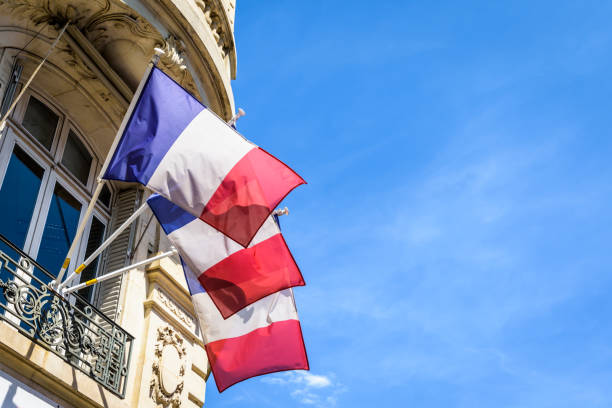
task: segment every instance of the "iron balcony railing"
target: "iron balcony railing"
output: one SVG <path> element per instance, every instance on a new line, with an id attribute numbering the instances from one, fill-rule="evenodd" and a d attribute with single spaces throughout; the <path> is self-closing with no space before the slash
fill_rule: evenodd
<path id="1" fill-rule="evenodd" d="M 116 395 L 124 398 L 132 349 L 133 337 L 117 324 L 105 316 L 82 297 L 74 293 L 65 298 L 48 288 L 47 284 L 55 277 L 0 234 L 0 318 L 38 344 L 56 354 L 74 367 L 82 371 Z"/>

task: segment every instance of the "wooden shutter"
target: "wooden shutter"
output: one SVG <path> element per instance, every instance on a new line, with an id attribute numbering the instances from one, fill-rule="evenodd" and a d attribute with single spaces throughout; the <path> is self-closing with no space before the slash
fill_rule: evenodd
<path id="1" fill-rule="evenodd" d="M 119 235 L 108 248 L 105 255 L 106 259 L 104 270 L 105 271 L 99 274 L 111 272 L 128 265 L 134 242 L 134 237 L 137 225 L 137 221 Z M 118 310 L 123 274 L 112 279 L 99 283 L 99 286 L 96 297 L 96 303 L 99 310 L 103 312 L 106 316 L 114 321 L 118 316 Z M 111 231 L 115 230 L 129 218 L 140 205 L 142 192 L 136 188 L 119 191 L 111 211 Z"/>

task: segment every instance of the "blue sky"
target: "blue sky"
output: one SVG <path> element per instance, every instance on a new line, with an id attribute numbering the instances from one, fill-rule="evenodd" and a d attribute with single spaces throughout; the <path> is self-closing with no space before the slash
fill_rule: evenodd
<path id="1" fill-rule="evenodd" d="M 612 407 L 612 325 L 611 270 L 612 128 L 612 3 L 601 1 L 567 2 L 425 2 L 237 1 L 238 78 L 233 84 L 237 105 L 248 112 L 237 125 L 246 136 L 294 167 L 310 184 L 295 191 L 284 201 L 292 213 L 282 219 L 284 233 L 308 284 L 295 292 L 312 371 L 275 374 L 248 380 L 219 394 L 209 381 L 206 406 L 213 407 L 566 407 Z"/>

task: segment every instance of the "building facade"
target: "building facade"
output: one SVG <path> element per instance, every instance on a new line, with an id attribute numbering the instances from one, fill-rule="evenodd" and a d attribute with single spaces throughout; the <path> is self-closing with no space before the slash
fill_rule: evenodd
<path id="1" fill-rule="evenodd" d="M 228 121 L 235 111 L 231 85 L 236 73 L 236 51 L 233 37 L 235 0 L 0 0 L 0 112 L 5 113 L 34 71 L 65 24 L 70 23 L 59 42 L 14 109 L 0 138 L 0 369 L 0 407 L 201 407 L 210 370 L 197 322 L 178 258 L 165 258 L 62 298 L 46 286 L 58 273 L 93 192 L 101 168 L 137 86 L 157 46 L 165 51 L 157 65 L 218 115 Z M 69 270 L 74 269 L 143 203 L 149 193 L 140 186 L 110 181 L 100 195 Z M 85 270 L 74 283 L 105 274 L 168 250 L 170 245 L 150 212 L 146 212 Z"/>

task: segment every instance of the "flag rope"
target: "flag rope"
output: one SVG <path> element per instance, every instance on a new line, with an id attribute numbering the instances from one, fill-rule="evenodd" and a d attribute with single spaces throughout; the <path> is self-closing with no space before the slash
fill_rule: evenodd
<path id="1" fill-rule="evenodd" d="M 61 30 L 60 32 L 42 60 L 36 68 L 18 95 L 8 109 L 0 121 L 0 132 L 3 131 L 6 125 L 7 118 L 20 100 L 39 71 L 42 67 L 62 36 L 69 25 L 71 21 L 68 21 Z M 0 138 L 2 137 L 1 133 L 0 134 Z"/>
<path id="2" fill-rule="evenodd" d="M 174 255 L 178 253 L 178 249 L 173 249 L 166 252 L 133 264 L 124 267 L 114 271 L 101 276 L 76 285 L 65 289 L 62 293 L 65 295 L 89 286 L 99 283 L 112 278 L 121 274 L 131 269 L 145 265 L 166 257 Z"/>
<path id="3" fill-rule="evenodd" d="M 85 227 L 88 222 L 103 186 L 106 181 L 102 178 L 105 173 L 123 133 L 137 102 L 148 77 L 153 67 L 159 59 L 159 55 L 165 51 L 155 48 L 155 55 L 152 60 L 148 65 L 137 89 L 128 108 L 107 155 L 104 163 L 97 178 L 97 187 L 93 194 L 86 211 L 81 221 L 78 226 L 75 236 L 69 249 L 64 262 L 56 279 L 50 283 L 51 288 L 59 284 L 58 288 L 66 285 L 61 285 L 64 275 L 70 264 L 72 256 L 76 249 L 84 231 Z"/>
<path id="4" fill-rule="evenodd" d="M 107 238 L 90 256 L 67 277 L 65 281 L 60 283 L 57 289 L 59 291 L 67 285 L 73 279 L 79 274 L 103 251 L 129 226 L 148 208 L 148 204 L 145 201 L 125 222 L 114 231 L 112 235 Z"/>

